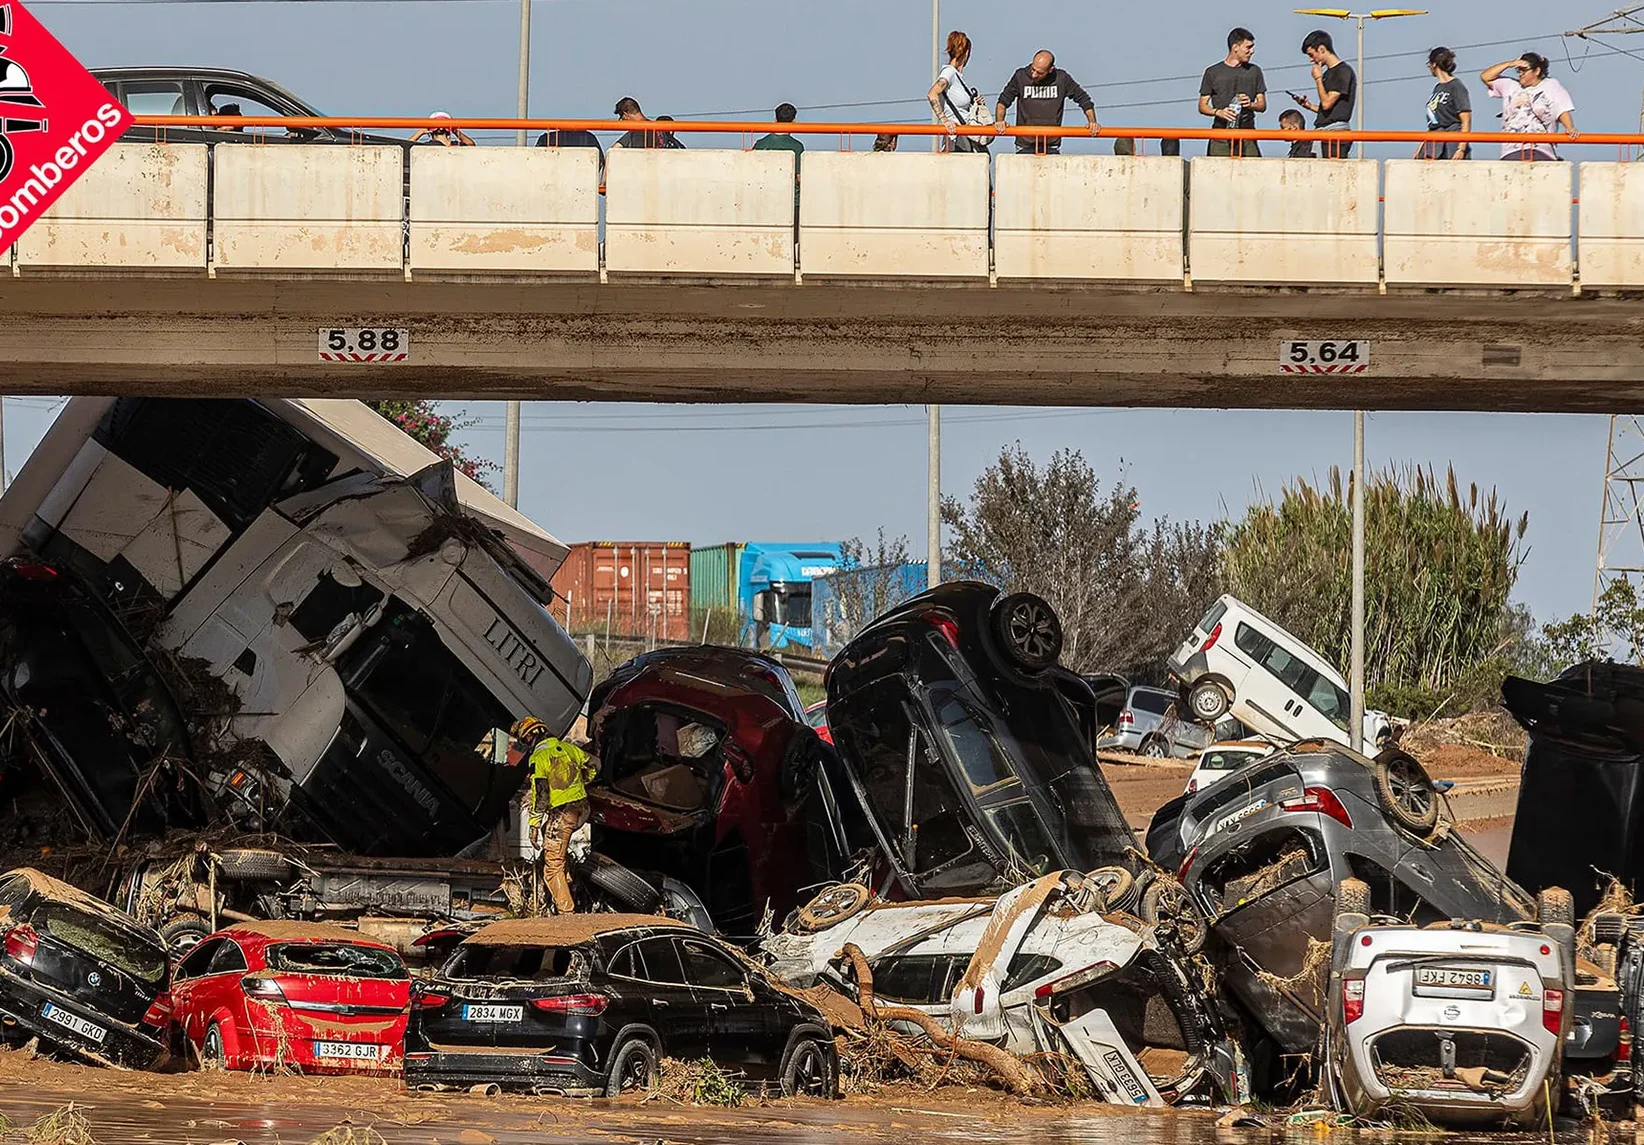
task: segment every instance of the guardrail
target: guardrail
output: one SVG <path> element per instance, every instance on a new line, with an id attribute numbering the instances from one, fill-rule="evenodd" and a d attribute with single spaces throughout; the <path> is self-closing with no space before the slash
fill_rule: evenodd
<path id="1" fill-rule="evenodd" d="M 16 245 L 12 273 L 196 273 L 696 279 L 1049 281 L 1167 286 L 1317 286 L 1343 289 L 1468 288 L 1644 289 L 1644 164 L 1589 161 L 1580 165 L 1352 159 L 1341 160 L 900 152 L 619 149 L 604 164 L 587 148 L 417 147 L 374 141 L 346 145 L 242 140 L 119 144 L 66 193 Z M 221 117 L 139 117 L 144 126 L 402 129 L 435 126 L 733 133 L 776 130 L 811 136 L 946 135 L 935 125 L 685 123 L 542 120 L 313 119 Z M 1213 131 L 1209 129 L 1104 128 L 1111 138 L 1524 142 L 1538 137 L 1495 133 Z M 1576 145 L 1636 147 L 1644 135 L 1584 135 Z M 1083 128 L 1010 129 L 1014 137 L 1089 135 Z"/>

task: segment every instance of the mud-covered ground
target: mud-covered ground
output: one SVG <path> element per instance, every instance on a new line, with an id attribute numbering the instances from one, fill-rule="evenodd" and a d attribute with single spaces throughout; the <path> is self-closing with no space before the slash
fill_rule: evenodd
<path id="1" fill-rule="evenodd" d="M 0 1050 L 0 1110 L 15 1135 L 0 1135 L 5 1142 L 28 1141 L 30 1127 L 73 1101 L 98 1145 L 159 1142 L 204 1145 L 234 1142 L 304 1145 L 342 1124 L 354 1129 L 354 1137 L 336 1135 L 325 1145 L 472 1145 L 606 1141 L 628 1143 L 892 1142 L 984 1140 L 1054 1142 L 1121 1139 L 1128 1145 L 1177 1145 L 1188 1122 L 1211 1141 L 1213 1115 L 1202 1112 L 1130 1112 L 1101 1104 L 1055 1105 L 1020 1102 L 996 1091 L 914 1086 L 886 1088 L 873 1096 L 838 1100 L 751 1098 L 737 1109 L 693 1107 L 662 1099 L 626 1098 L 614 1101 L 546 1097 L 408 1093 L 396 1079 L 265 1076 L 209 1072 L 147 1074 L 94 1069 Z"/>

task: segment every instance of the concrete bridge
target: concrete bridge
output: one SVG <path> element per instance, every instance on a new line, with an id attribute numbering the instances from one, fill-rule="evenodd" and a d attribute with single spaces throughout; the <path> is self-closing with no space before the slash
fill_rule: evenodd
<path id="1" fill-rule="evenodd" d="M 1644 406 L 1644 166 L 1628 163 L 1538 164 L 888 154 L 806 151 L 795 206 L 795 157 L 786 151 L 612 151 L 603 174 L 593 150 L 284 145 L 121 144 L 68 191 L 0 263 L 0 389 L 8 393 L 192 393 L 696 401 L 795 401 L 1620 411 Z"/>

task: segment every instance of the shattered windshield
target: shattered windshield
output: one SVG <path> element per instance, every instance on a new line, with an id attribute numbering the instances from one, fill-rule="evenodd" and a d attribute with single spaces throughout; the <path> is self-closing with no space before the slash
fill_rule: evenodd
<path id="1" fill-rule="evenodd" d="M 146 986 L 156 986 L 164 982 L 167 966 L 165 950 L 155 941 L 149 939 L 136 929 L 62 903 L 46 902 L 35 920 L 45 931 L 64 943 L 83 951 L 129 975 Z"/>
<path id="2" fill-rule="evenodd" d="M 270 947 L 266 956 L 269 969 L 280 972 L 299 974 L 330 974 L 373 979 L 402 980 L 409 977 L 409 972 L 399 957 L 390 951 L 344 943 L 285 944 Z"/>
<path id="3" fill-rule="evenodd" d="M 132 722 L 128 738 L 160 753 L 187 755 L 189 742 L 174 701 L 155 672 L 136 650 L 128 644 L 110 619 L 104 615 L 88 600 L 72 599 L 64 602 L 62 613 L 88 655 L 107 680 L 122 710 Z"/>
<path id="4" fill-rule="evenodd" d="M 545 946 L 506 944 L 464 944 L 445 971 L 443 976 L 456 981 L 491 980 L 545 981 L 566 977 L 571 971 L 574 949 Z"/>

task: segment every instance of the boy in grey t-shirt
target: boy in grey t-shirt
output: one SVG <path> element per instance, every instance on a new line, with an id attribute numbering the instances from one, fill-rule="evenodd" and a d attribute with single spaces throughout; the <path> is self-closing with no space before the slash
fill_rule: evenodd
<path id="1" fill-rule="evenodd" d="M 1249 130 L 1256 128 L 1256 114 L 1267 109 L 1265 79 L 1260 68 L 1251 62 L 1255 45 L 1253 33 L 1241 27 L 1233 29 L 1228 35 L 1228 54 L 1224 61 L 1211 65 L 1206 71 L 1202 80 L 1198 108 L 1200 114 L 1210 117 L 1217 128 Z M 1224 157 L 1232 155 L 1259 157 L 1261 152 L 1255 140 L 1210 139 L 1206 155 Z"/>

